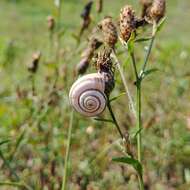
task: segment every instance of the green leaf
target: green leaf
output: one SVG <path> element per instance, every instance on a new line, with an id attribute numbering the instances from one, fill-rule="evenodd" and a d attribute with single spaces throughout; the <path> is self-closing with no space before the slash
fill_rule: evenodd
<path id="1" fill-rule="evenodd" d="M 151 40 L 151 37 L 146 37 L 144 38 L 140 38 L 135 40 L 135 43 L 143 42 Z"/>
<path id="2" fill-rule="evenodd" d="M 112 161 L 123 163 L 128 164 L 132 166 L 133 166 L 133 168 L 137 171 L 140 176 L 142 176 L 142 167 L 141 163 L 137 160 L 133 158 L 129 157 L 115 157 L 117 158 L 113 158 Z"/>
<path id="3" fill-rule="evenodd" d="M 13 161 L 11 160 L 15 157 L 14 156 L 19 148 L 19 147 L 21 143 L 24 138 L 25 134 L 25 129 L 21 134 L 16 141 L 15 146 L 9 157 L 9 161 Z"/>
<path id="4" fill-rule="evenodd" d="M 0 142 L 0 146 L 9 142 L 11 141 L 8 139 L 6 140 L 4 140 Z"/>
<path id="5" fill-rule="evenodd" d="M 94 118 L 94 120 L 99 121 L 111 123 L 113 123 L 113 120 L 109 119 L 98 118 Z"/>
<path id="6" fill-rule="evenodd" d="M 154 73 L 155 72 L 160 70 L 156 68 L 152 68 L 152 69 L 147 70 L 142 73 L 142 78 L 144 78 L 150 74 Z"/>
<path id="7" fill-rule="evenodd" d="M 136 138 L 139 133 L 142 133 L 140 132 L 144 129 L 143 128 L 139 128 L 141 129 L 138 129 L 135 133 L 133 138 Z"/>
<path id="8" fill-rule="evenodd" d="M 136 33 L 132 32 L 130 37 L 127 43 L 127 47 L 129 52 L 132 53 L 134 50 L 134 44 L 135 34 Z"/>
<path id="9" fill-rule="evenodd" d="M 116 100 L 127 93 L 123 92 L 121 93 L 117 96 L 114 97 L 109 100 L 111 102 Z"/>
<path id="10" fill-rule="evenodd" d="M 163 27 L 166 20 L 166 17 L 164 17 L 158 24 L 156 28 L 156 33 L 158 33 Z"/>

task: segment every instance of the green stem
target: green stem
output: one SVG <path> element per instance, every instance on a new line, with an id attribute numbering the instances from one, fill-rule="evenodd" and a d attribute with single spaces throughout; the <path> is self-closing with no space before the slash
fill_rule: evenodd
<path id="1" fill-rule="evenodd" d="M 137 83 L 137 123 L 138 131 L 140 131 L 141 131 L 142 127 L 141 111 L 141 83 L 139 80 Z M 141 154 L 142 149 L 141 140 L 141 132 L 139 132 L 137 135 L 137 149 L 138 155 L 137 153 L 138 161 L 140 162 L 142 161 Z"/>
<path id="2" fill-rule="evenodd" d="M 125 139 L 123 134 L 117 121 L 113 112 L 109 99 L 108 98 L 107 105 L 108 109 L 112 118 L 115 125 L 122 139 Z"/>
<path id="3" fill-rule="evenodd" d="M 71 143 L 72 129 L 73 125 L 74 111 L 72 110 L 70 117 L 70 121 L 68 134 L 67 145 L 66 149 L 65 164 L 63 178 L 62 182 L 62 186 L 61 190 L 65 190 L 67 189 L 66 186 L 67 180 L 68 166 L 70 151 Z"/>
<path id="4" fill-rule="evenodd" d="M 133 66 L 135 74 L 136 79 L 137 81 L 139 77 L 138 76 L 137 67 L 136 66 L 136 62 L 134 54 L 134 52 L 131 52 L 130 54 L 132 61 Z"/>
<path id="5" fill-rule="evenodd" d="M 138 80 L 136 85 L 137 87 L 137 126 L 139 133 L 138 131 L 137 138 L 137 158 L 140 164 L 142 161 L 142 138 L 141 136 L 142 124 L 141 107 L 141 80 Z M 139 186 L 140 190 L 144 190 L 144 188 L 143 175 L 142 177 L 139 173 L 138 178 L 139 182 Z"/>

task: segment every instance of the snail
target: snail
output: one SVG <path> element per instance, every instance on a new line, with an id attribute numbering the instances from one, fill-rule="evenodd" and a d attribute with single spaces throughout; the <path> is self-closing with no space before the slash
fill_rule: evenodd
<path id="1" fill-rule="evenodd" d="M 114 85 L 108 85 L 110 78 L 107 73 L 91 73 L 93 74 L 88 74 L 78 79 L 72 86 L 70 90 L 69 97 L 70 102 L 73 107 L 74 107 L 76 111 L 85 116 L 90 117 L 98 116 L 100 114 L 105 110 L 107 101 L 107 95 L 112 89 Z"/>

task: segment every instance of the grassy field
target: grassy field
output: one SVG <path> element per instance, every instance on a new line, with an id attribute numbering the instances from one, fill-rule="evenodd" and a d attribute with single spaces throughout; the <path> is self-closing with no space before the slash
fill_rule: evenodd
<path id="1" fill-rule="evenodd" d="M 93 22 L 81 38 L 81 42 L 78 46 L 75 37 L 79 32 L 82 22 L 80 14 L 87 0 L 63 0 L 60 22 L 60 28 L 64 30 L 59 37 L 60 48 L 56 59 L 56 35 L 51 42 L 47 25 L 47 16 L 52 15 L 57 18 L 57 10 L 52 0 L 0 0 L 0 7 L 0 133 L 0 190 L 28 189 L 41 190 L 53 190 L 60 189 L 64 172 L 65 157 L 68 131 L 71 108 L 68 99 L 69 90 L 76 77 L 74 72 L 76 65 L 81 60 L 81 53 L 87 45 L 87 37 L 95 24 L 106 15 L 112 16 L 116 22 L 119 17 L 120 8 L 128 3 L 133 5 L 137 13 L 141 12 L 138 1 L 130 0 L 105 0 L 103 13 L 98 16 L 94 6 L 92 12 L 92 18 Z M 189 68 L 190 56 L 190 46 L 189 39 L 190 29 L 189 25 L 190 11 L 190 0 L 167 0 L 167 6 L 166 21 L 163 28 L 156 39 L 149 63 L 149 68 L 159 68 L 157 72 L 147 77 L 144 82 L 142 91 L 143 127 L 142 133 L 144 178 L 146 189 L 155 190 L 190 190 L 190 92 L 190 72 Z M 68 190 L 134 190 L 138 189 L 135 171 L 129 166 L 112 163 L 112 157 L 120 155 L 118 144 L 119 135 L 113 125 L 96 121 L 94 119 L 86 118 L 75 113 L 74 118 L 68 178 Z M 112 105 L 117 118 L 124 131 L 128 131 L 132 135 L 135 130 L 135 122 L 131 112 L 128 107 L 125 96 L 122 96 Z M 124 69 L 131 93 L 134 100 L 135 89 L 133 84 L 135 80 L 129 58 L 122 52 L 118 59 L 124 62 Z M 39 50 L 42 54 L 37 73 L 33 75 L 27 71 L 27 66 L 32 60 L 32 54 Z M 124 91 L 120 78 L 116 71 L 116 87 L 110 96 L 114 97 Z M 138 70 L 142 62 L 146 43 L 142 43 L 136 49 L 137 54 Z M 59 75 L 55 88 L 53 86 L 58 71 Z M 95 68 L 91 66 L 88 72 L 95 72 Z M 107 111 L 102 115 L 107 117 Z"/>

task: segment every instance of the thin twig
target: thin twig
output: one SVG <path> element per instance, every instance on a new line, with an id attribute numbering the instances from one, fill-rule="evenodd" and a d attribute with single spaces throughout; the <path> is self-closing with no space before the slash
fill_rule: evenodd
<path id="1" fill-rule="evenodd" d="M 114 49 L 112 52 L 112 55 L 116 63 L 116 65 L 118 69 L 121 76 L 122 81 L 126 92 L 126 94 L 129 100 L 129 104 L 130 108 L 132 111 L 136 119 L 136 113 L 135 108 L 130 92 L 125 78 L 124 73 L 120 65 L 120 63 L 116 55 Z"/>

